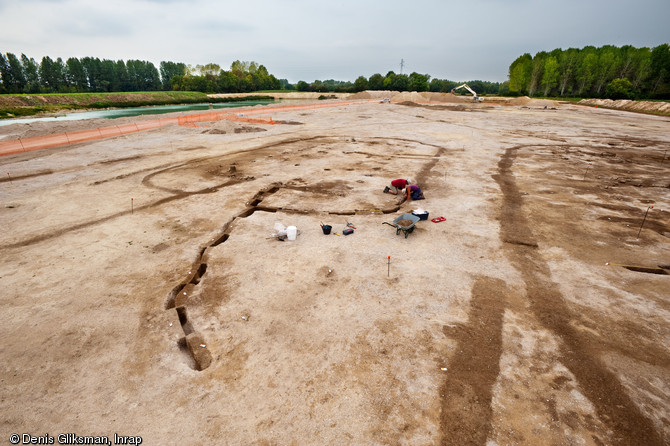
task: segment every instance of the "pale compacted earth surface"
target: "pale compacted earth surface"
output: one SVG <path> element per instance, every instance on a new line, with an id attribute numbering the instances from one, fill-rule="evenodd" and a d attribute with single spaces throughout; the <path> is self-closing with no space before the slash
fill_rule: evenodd
<path id="1" fill-rule="evenodd" d="M 144 444 L 317 445 L 670 445 L 670 274 L 670 241 L 670 118 L 569 105 L 424 104 L 401 102 L 342 105 L 330 100 L 333 107 L 270 112 L 275 125 L 220 121 L 189 127 L 173 126 L 106 139 L 2 157 L 0 261 L 0 444 L 7 444 L 11 434 L 140 435 Z M 0 126 L 0 134 L 8 138 L 107 124 L 98 122 Z M 397 205 L 397 198 L 381 191 L 394 178 L 410 178 L 424 188 L 425 200 Z M 385 223 L 419 207 L 430 212 L 408 235 Z M 296 241 L 274 239 L 275 223 L 298 227 Z M 322 234 L 321 223 L 333 225 L 331 235 Z M 352 235 L 341 235 L 349 222 L 356 228 Z"/>

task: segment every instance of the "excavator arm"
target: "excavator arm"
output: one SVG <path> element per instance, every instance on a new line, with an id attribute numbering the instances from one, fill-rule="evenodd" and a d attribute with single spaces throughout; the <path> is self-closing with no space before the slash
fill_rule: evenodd
<path id="1" fill-rule="evenodd" d="M 472 95 L 473 93 L 473 102 L 479 102 L 483 101 L 483 98 L 477 95 L 475 91 L 466 84 L 463 84 L 456 87 L 451 90 L 452 94 L 457 90 L 463 88 L 467 89 Z"/>

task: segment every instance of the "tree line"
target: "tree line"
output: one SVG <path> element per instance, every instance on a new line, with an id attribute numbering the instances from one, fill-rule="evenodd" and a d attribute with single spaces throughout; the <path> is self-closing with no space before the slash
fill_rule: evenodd
<path id="1" fill-rule="evenodd" d="M 527 53 L 517 58 L 509 67 L 509 81 L 507 87 L 510 94 L 522 94 L 530 96 L 577 97 L 603 97 L 615 99 L 670 99 L 670 44 L 663 44 L 651 49 L 644 47 L 638 48 L 628 45 L 620 47 L 608 45 L 600 47 L 587 46 L 581 49 L 571 48 L 566 50 L 556 49 L 550 52 L 539 52 L 533 56 Z"/>
<path id="2" fill-rule="evenodd" d="M 16 94 L 106 92 L 160 91 L 197 91 L 207 93 L 240 93 L 264 90 L 290 90 L 320 92 L 342 92 L 351 93 L 366 90 L 380 90 L 450 92 L 459 83 L 435 78 L 427 74 L 412 73 L 406 74 L 389 71 L 385 76 L 376 73 L 369 77 L 359 76 L 354 82 L 330 80 L 309 82 L 302 81 L 292 84 L 285 79 L 278 79 L 268 71 L 266 67 L 258 63 L 235 60 L 228 71 L 215 64 L 188 66 L 183 63 L 164 61 L 159 64 L 158 70 L 152 62 L 138 60 L 118 61 L 90 57 L 61 59 L 44 56 L 39 63 L 23 54 L 19 57 L 11 53 L 0 54 L 0 94 Z M 480 94 L 498 94 L 501 83 L 475 80 L 468 84 Z"/>
<path id="3" fill-rule="evenodd" d="M 255 62 L 234 61 L 228 71 L 215 64 L 188 66 L 183 63 L 161 61 L 158 70 L 152 62 L 138 60 L 118 61 L 88 57 L 81 58 L 55 59 L 45 56 L 39 63 L 23 54 L 19 57 L 11 53 L 0 54 L 0 93 L 14 93 L 121 92 L 171 90 L 176 91 L 197 91 L 205 93 L 241 93 L 262 90 L 290 90 L 320 92 L 357 92 L 365 90 L 379 90 L 449 92 L 460 83 L 415 72 L 407 74 L 390 71 L 384 75 L 377 73 L 367 77 L 361 75 L 354 81 L 319 80 L 309 83 L 301 80 L 294 85 L 269 73 L 266 67 Z M 528 52 L 517 58 L 509 67 L 509 80 L 504 83 L 475 80 L 466 82 L 480 95 L 494 94 L 563 97 L 597 97 L 643 99 L 670 99 L 670 44 L 662 44 L 652 49 L 629 46 L 612 46 L 557 49 L 550 52 L 539 52 L 532 57 Z"/>
<path id="4" fill-rule="evenodd" d="M 160 62 L 158 70 L 152 62 L 138 60 L 118 61 L 88 57 L 81 58 L 53 59 L 47 56 L 43 57 L 39 63 L 23 54 L 19 57 L 11 53 L 0 53 L 0 94 L 76 93 L 93 92 L 178 91 L 198 91 L 207 93 L 220 92 L 246 92 L 258 90 L 281 89 L 281 84 L 265 67 L 254 62 L 233 61 L 230 71 L 225 71 L 215 64 L 188 66 L 183 63 L 166 61 Z"/>
<path id="5" fill-rule="evenodd" d="M 460 83 L 452 81 L 434 78 L 427 74 L 421 74 L 413 71 L 410 75 L 402 73 L 398 74 L 390 70 L 385 76 L 376 73 L 367 78 L 361 75 L 352 83 L 332 80 L 322 81 L 317 80 L 309 84 L 304 81 L 298 81 L 294 88 L 299 91 L 328 92 L 358 92 L 366 90 L 380 90 L 429 92 L 449 92 Z M 467 82 L 478 94 L 499 94 L 501 84 L 497 82 L 492 82 L 477 80 Z"/>
<path id="6" fill-rule="evenodd" d="M 53 59 L 45 55 L 39 63 L 21 53 L 20 58 L 11 53 L 0 54 L 0 93 L 26 93 L 30 94 L 43 93 L 73 93 L 92 92 L 147 91 L 170 90 L 170 78 L 186 66 L 171 62 L 161 62 L 160 74 L 153 63 L 139 60 L 117 61 L 90 57 L 78 58 L 69 58 L 64 61 L 60 58 Z"/>
<path id="7" fill-rule="evenodd" d="M 232 63 L 229 71 L 222 70 L 218 64 L 208 64 L 204 66 L 189 67 L 182 73 L 171 78 L 171 84 L 172 90 L 181 91 L 198 91 L 206 93 L 240 93 L 264 90 L 282 90 L 282 84 L 275 76 L 269 73 L 266 67 L 255 62 L 241 61 L 237 60 Z"/>

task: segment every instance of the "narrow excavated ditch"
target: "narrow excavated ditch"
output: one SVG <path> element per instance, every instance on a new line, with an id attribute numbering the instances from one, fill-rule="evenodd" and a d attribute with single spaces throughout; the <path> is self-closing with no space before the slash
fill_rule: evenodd
<path id="1" fill-rule="evenodd" d="M 212 363 L 212 356 L 202 335 L 198 333 L 189 318 L 186 303 L 188 297 L 200 283 L 207 271 L 207 250 L 225 243 L 230 238 L 230 227 L 236 219 L 249 217 L 257 211 L 274 213 L 280 210 L 284 212 L 309 214 L 309 210 L 284 209 L 280 207 L 271 207 L 261 205 L 264 199 L 274 194 L 281 189 L 281 185 L 274 184 L 269 187 L 261 190 L 251 199 L 246 208 L 223 225 L 219 236 L 206 246 L 202 247 L 185 280 L 174 287 L 167 295 L 164 306 L 166 310 L 175 309 L 185 337 L 179 338 L 178 345 L 181 351 L 189 355 L 189 365 L 199 371 L 205 370 Z M 329 211 L 329 215 L 354 215 L 361 211 Z M 401 205 L 397 205 L 391 208 L 377 210 L 383 214 L 387 214 L 397 212 Z"/>
<path id="2" fill-rule="evenodd" d="M 207 270 L 207 249 L 218 246 L 227 241 L 230 236 L 230 226 L 236 219 L 248 217 L 258 210 L 266 210 L 258 208 L 264 198 L 275 193 L 280 189 L 279 185 L 275 184 L 258 192 L 251 200 L 248 207 L 223 225 L 220 235 L 209 244 L 201 248 L 198 256 L 185 280 L 171 290 L 166 299 L 165 310 L 175 309 L 181 326 L 185 336 L 179 339 L 178 344 L 180 351 L 187 352 L 190 357 L 188 362 L 195 370 L 202 371 L 211 365 L 212 356 L 203 337 L 195 328 L 189 318 L 186 303 L 186 299 L 200 283 Z"/>
<path id="3" fill-rule="evenodd" d="M 625 266 L 623 267 L 631 271 L 646 273 L 653 274 L 664 275 L 668 275 L 668 274 L 664 269 L 660 268 L 649 267 L 637 266 Z"/>
<path id="4" fill-rule="evenodd" d="M 305 192 L 311 191 L 308 186 L 301 187 L 289 186 L 279 183 L 274 183 L 269 186 L 257 192 L 247 204 L 247 207 L 223 225 L 219 235 L 207 245 L 201 248 L 185 280 L 174 287 L 167 295 L 164 306 L 166 310 L 175 309 L 184 335 L 178 342 L 179 350 L 189 355 L 188 363 L 191 367 L 199 371 L 205 370 L 212 363 L 212 356 L 203 337 L 193 325 L 188 316 L 187 305 L 188 296 L 192 294 L 203 278 L 207 271 L 207 250 L 220 245 L 229 239 L 232 223 L 237 219 L 249 217 L 258 211 L 275 213 L 279 211 L 290 213 L 310 214 L 311 210 L 294 209 L 262 205 L 263 201 L 283 188 L 288 188 Z M 369 210 L 338 210 L 328 211 L 329 215 L 355 215 L 359 213 L 373 212 L 383 214 L 389 214 L 397 212 L 403 204 L 398 204 L 390 208 Z M 429 162 L 420 172 L 418 177 L 424 178 L 439 160 L 445 149 L 441 147 L 435 146 L 439 149 L 437 154 L 425 157 Z M 211 191 L 218 191 L 219 187 Z"/>

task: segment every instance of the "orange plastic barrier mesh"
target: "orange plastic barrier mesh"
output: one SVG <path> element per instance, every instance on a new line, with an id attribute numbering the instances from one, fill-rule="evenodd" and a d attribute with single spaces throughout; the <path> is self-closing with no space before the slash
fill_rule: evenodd
<path id="1" fill-rule="evenodd" d="M 271 117 L 265 116 L 248 117 L 247 115 L 267 114 L 272 112 L 276 112 L 333 107 L 364 104 L 379 101 L 375 100 L 365 100 L 350 102 L 332 102 L 320 104 L 307 104 L 285 105 L 273 107 L 247 108 L 236 108 L 236 113 L 232 113 L 228 110 L 217 111 L 170 118 L 162 118 L 137 122 L 129 124 L 108 126 L 87 130 L 75 131 L 50 135 L 31 137 L 5 141 L 0 140 L 0 156 L 72 144 L 118 136 L 141 131 L 153 129 L 168 125 L 177 125 L 196 127 L 196 122 L 204 122 L 224 120 L 270 125 L 277 124 Z"/>
<path id="2" fill-rule="evenodd" d="M 208 122 L 224 120 L 262 124 L 267 124 L 271 125 L 275 124 L 271 117 L 263 117 L 251 118 L 245 117 L 243 113 L 237 114 L 231 114 L 229 113 L 225 114 L 213 112 L 214 113 L 209 113 L 193 115 L 182 116 L 178 118 L 178 124 L 184 126 L 195 127 L 195 122 Z"/>
<path id="3" fill-rule="evenodd" d="M 84 130 L 48 135 L 24 138 L 7 141 L 0 141 L 0 156 L 7 155 L 60 146 L 117 136 L 160 127 L 161 123 L 157 120 L 143 122 Z"/>

